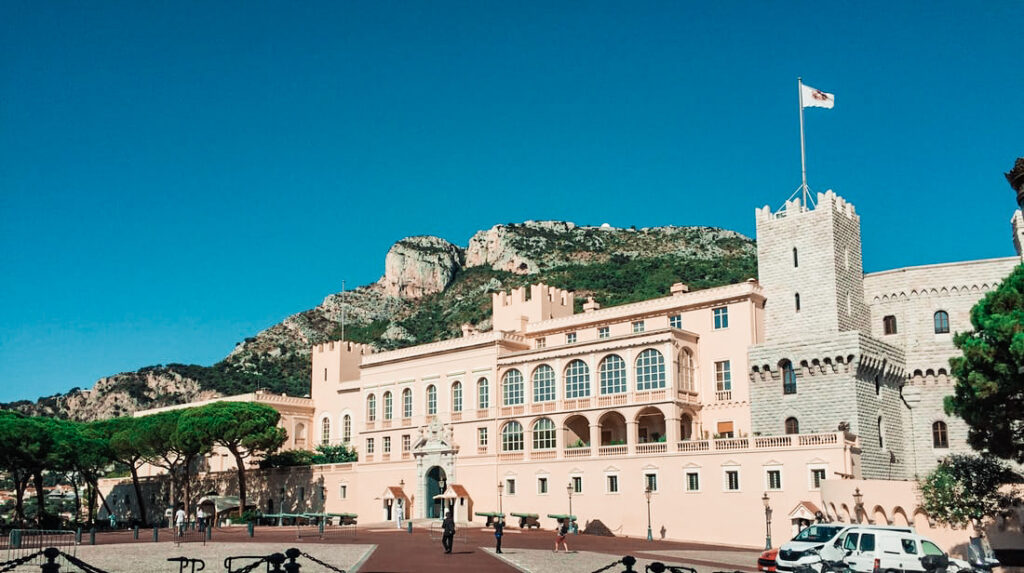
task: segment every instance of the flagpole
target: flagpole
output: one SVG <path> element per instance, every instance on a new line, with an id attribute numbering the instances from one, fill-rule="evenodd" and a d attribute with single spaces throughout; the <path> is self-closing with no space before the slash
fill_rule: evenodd
<path id="1" fill-rule="evenodd" d="M 801 159 L 802 181 L 801 186 L 803 203 L 802 208 L 806 210 L 807 206 L 808 190 L 806 174 L 805 146 L 803 109 L 804 109 L 802 98 L 803 93 L 802 86 L 802 78 L 798 77 L 798 92 L 799 108 L 800 130 Z"/>

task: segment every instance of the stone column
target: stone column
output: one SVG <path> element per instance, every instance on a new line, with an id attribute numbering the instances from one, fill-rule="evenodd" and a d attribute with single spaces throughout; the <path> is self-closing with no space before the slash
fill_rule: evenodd
<path id="1" fill-rule="evenodd" d="M 680 439 L 680 417 L 677 412 L 673 412 L 666 419 L 666 432 L 667 452 L 675 451 L 675 445 Z"/>
<path id="2" fill-rule="evenodd" d="M 592 455 L 596 455 L 597 448 L 600 446 L 601 436 L 601 429 L 599 424 L 591 424 L 589 427 L 589 438 L 587 441 L 590 445 Z"/>
<path id="3" fill-rule="evenodd" d="M 629 455 L 634 455 L 636 452 L 636 446 L 638 438 L 638 422 L 634 420 L 627 420 L 626 425 L 626 435 L 627 451 Z"/>

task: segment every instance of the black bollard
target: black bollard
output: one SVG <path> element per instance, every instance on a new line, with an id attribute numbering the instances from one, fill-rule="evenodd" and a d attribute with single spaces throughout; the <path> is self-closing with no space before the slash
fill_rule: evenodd
<path id="1" fill-rule="evenodd" d="M 40 566 L 42 573 L 59 573 L 60 564 L 55 561 L 60 554 L 59 550 L 53 547 L 44 549 L 43 554 L 47 561 Z"/>
<path id="2" fill-rule="evenodd" d="M 319 523 L 319 535 L 322 537 L 324 533 L 324 522 L 322 519 Z"/>
<path id="3" fill-rule="evenodd" d="M 136 525 L 133 528 L 133 539 L 138 541 L 139 537 L 139 527 L 140 526 Z"/>
<path id="4" fill-rule="evenodd" d="M 635 573 L 633 567 L 636 563 L 636 559 L 632 556 L 628 555 L 623 557 L 622 562 L 625 565 L 626 569 L 624 569 L 623 573 Z"/>
<path id="5" fill-rule="evenodd" d="M 268 557 L 268 563 L 273 565 L 274 569 L 268 570 L 272 573 L 284 573 L 281 567 L 282 564 L 285 560 L 285 555 L 281 553 L 274 553 Z"/>
<path id="6" fill-rule="evenodd" d="M 212 527 L 207 526 L 205 529 L 205 536 L 206 540 L 211 540 L 212 538 Z"/>
<path id="7" fill-rule="evenodd" d="M 95 545 L 96 534 L 96 530 L 95 527 L 91 527 L 89 533 L 89 544 L 91 545 Z"/>
<path id="8" fill-rule="evenodd" d="M 21 530 L 16 529 L 11 531 L 10 536 L 10 547 L 13 549 L 21 549 Z"/>
<path id="9" fill-rule="evenodd" d="M 82 536 L 82 530 L 80 526 L 76 528 L 75 539 L 76 544 L 81 544 Z"/>
<path id="10" fill-rule="evenodd" d="M 159 534 L 159 525 L 154 525 L 153 530 L 153 540 L 154 542 L 158 542 Z"/>
<path id="11" fill-rule="evenodd" d="M 301 555 L 301 551 L 296 548 L 290 548 L 284 552 L 289 561 L 284 566 L 285 571 L 288 573 L 298 573 L 302 565 L 296 562 L 297 558 Z"/>
<path id="12" fill-rule="evenodd" d="M 248 536 L 251 538 L 254 537 L 254 523 L 252 522 L 248 522 L 247 525 Z"/>

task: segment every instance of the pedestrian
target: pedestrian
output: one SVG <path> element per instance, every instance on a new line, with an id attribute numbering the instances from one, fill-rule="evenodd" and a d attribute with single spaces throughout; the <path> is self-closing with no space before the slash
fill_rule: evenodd
<path id="1" fill-rule="evenodd" d="M 501 545 L 503 533 L 504 525 L 504 520 L 499 517 L 494 525 L 494 533 L 496 541 L 496 553 L 501 554 L 502 552 Z"/>
<path id="2" fill-rule="evenodd" d="M 446 553 L 450 554 L 452 551 L 453 540 L 455 532 L 455 523 L 451 512 L 448 512 L 443 522 L 442 544 Z"/>
<path id="3" fill-rule="evenodd" d="M 395 518 L 397 525 L 398 530 L 402 529 L 402 526 L 404 518 L 404 510 L 403 503 L 402 499 L 397 499 L 396 501 Z"/>
<path id="4" fill-rule="evenodd" d="M 569 519 L 567 518 L 561 522 L 561 525 L 557 531 L 557 535 L 555 543 L 554 552 L 558 552 L 559 543 L 563 546 L 565 553 L 569 552 L 566 540 L 566 537 L 569 531 Z"/>
<path id="5" fill-rule="evenodd" d="M 201 507 L 197 509 L 196 515 L 198 530 L 201 533 L 205 531 L 205 513 Z"/>
<path id="6" fill-rule="evenodd" d="M 112 529 L 116 529 L 117 521 L 116 515 L 113 511 L 109 514 L 110 528 Z"/>
<path id="7" fill-rule="evenodd" d="M 175 514 L 175 524 L 178 537 L 179 536 L 184 536 L 185 526 L 186 514 L 182 506 L 180 504 L 179 507 Z"/>

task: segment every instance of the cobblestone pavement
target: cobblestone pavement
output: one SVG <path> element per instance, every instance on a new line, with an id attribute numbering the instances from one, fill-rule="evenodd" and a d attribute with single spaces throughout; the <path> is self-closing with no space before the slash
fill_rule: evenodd
<path id="1" fill-rule="evenodd" d="M 622 556 L 590 551 L 571 552 L 567 554 L 562 552 L 556 553 L 547 549 L 505 549 L 501 555 L 496 555 L 493 549 L 486 549 L 487 552 L 524 572 L 537 573 L 590 573 L 601 569 L 622 558 Z M 638 559 L 633 569 L 642 572 L 651 562 L 658 561 L 668 565 L 684 565 L 695 568 L 698 573 L 710 573 L 723 570 L 730 571 L 734 569 L 726 564 L 711 565 L 701 564 L 694 561 L 694 553 L 705 559 L 714 557 L 703 552 L 679 551 L 666 551 L 655 554 L 644 552 L 633 552 L 632 555 Z M 624 566 L 620 564 L 605 570 L 609 573 L 618 573 L 624 570 Z M 750 570 L 749 563 L 744 563 L 741 570 Z"/>

